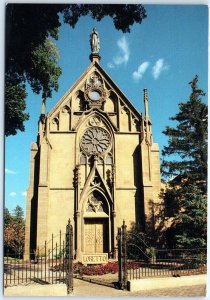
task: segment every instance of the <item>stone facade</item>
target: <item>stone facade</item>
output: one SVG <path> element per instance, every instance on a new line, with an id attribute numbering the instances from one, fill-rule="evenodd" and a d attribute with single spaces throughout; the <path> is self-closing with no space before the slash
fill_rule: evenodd
<path id="1" fill-rule="evenodd" d="M 110 257 L 115 254 L 117 228 L 122 225 L 123 218 L 128 226 L 133 222 L 138 223 L 144 230 L 146 217 L 149 213 L 149 201 L 157 201 L 160 190 L 160 166 L 158 145 L 152 142 L 152 126 L 149 116 L 147 90 L 145 89 L 143 94 L 145 111 L 144 116 L 139 113 L 99 64 L 99 54 L 92 54 L 90 65 L 77 81 L 46 116 L 44 99 L 39 124 L 38 140 L 31 147 L 30 174 L 30 182 L 27 194 L 25 257 L 26 259 L 32 250 L 44 246 L 45 240 L 50 240 L 52 233 L 56 236 L 60 230 L 64 233 L 68 219 L 71 218 L 74 228 L 75 243 L 74 241 L 75 258 L 82 260 L 82 255 L 92 253 L 108 253 Z"/>

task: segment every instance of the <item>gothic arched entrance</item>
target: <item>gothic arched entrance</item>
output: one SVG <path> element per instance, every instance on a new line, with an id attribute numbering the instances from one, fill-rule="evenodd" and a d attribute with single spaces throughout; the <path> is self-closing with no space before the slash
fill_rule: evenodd
<path id="1" fill-rule="evenodd" d="M 93 190 L 89 195 L 87 201 L 85 201 L 84 210 L 83 221 L 84 235 L 83 237 L 84 253 L 92 254 L 95 253 L 106 253 L 110 252 L 110 222 L 109 213 L 110 211 L 108 202 L 104 195 L 97 190 Z"/>

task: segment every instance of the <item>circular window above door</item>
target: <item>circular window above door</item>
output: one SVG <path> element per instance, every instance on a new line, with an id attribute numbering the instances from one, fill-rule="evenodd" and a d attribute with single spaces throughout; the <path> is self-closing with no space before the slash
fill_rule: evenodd
<path id="1" fill-rule="evenodd" d="M 87 129 L 83 135 L 82 139 L 81 140 L 81 149 L 89 155 L 98 155 L 104 153 L 109 147 L 111 142 L 111 138 L 109 134 L 104 128 L 97 127 L 94 127 Z"/>

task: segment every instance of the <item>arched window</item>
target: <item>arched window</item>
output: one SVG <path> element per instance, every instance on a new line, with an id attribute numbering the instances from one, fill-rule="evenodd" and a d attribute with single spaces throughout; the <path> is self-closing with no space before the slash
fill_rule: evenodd
<path id="1" fill-rule="evenodd" d="M 54 131 L 58 131 L 59 129 L 59 119 L 60 118 L 56 117 L 52 120 L 51 126 L 51 130 Z"/>

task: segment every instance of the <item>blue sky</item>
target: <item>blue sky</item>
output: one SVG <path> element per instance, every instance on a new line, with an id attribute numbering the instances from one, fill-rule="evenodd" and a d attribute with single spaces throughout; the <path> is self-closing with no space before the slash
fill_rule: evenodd
<path id="1" fill-rule="evenodd" d="M 166 126 L 174 124 L 168 119 L 178 112 L 178 103 L 187 100 L 191 91 L 188 84 L 197 73 L 199 77 L 199 86 L 207 93 L 208 51 L 208 10 L 207 6 L 197 5 L 144 5 L 148 15 L 141 25 L 134 25 L 130 33 L 124 34 L 114 28 L 111 18 L 104 18 L 101 22 L 97 22 L 88 17 L 82 17 L 74 29 L 63 24 L 60 30 L 60 38 L 56 43 L 60 53 L 60 62 L 63 72 L 59 80 L 60 86 L 58 93 L 53 93 L 53 97 L 47 101 L 47 112 L 51 109 L 90 64 L 89 57 L 90 51 L 89 36 L 94 26 L 99 33 L 101 44 L 101 65 L 123 92 L 139 111 L 143 113 L 143 88 L 148 88 L 149 104 L 149 112 L 153 125 L 153 134 L 154 142 L 158 143 L 161 151 L 167 140 L 162 132 Z M 28 86 L 27 111 L 30 115 L 30 120 L 25 123 L 25 132 L 20 132 L 15 136 L 7 137 L 5 143 L 5 206 L 11 211 L 19 204 L 25 211 L 26 201 L 26 191 L 29 181 L 30 144 L 36 140 L 38 128 L 37 124 L 41 108 L 41 95 L 34 95 Z M 207 97 L 203 100 L 207 102 Z"/>

